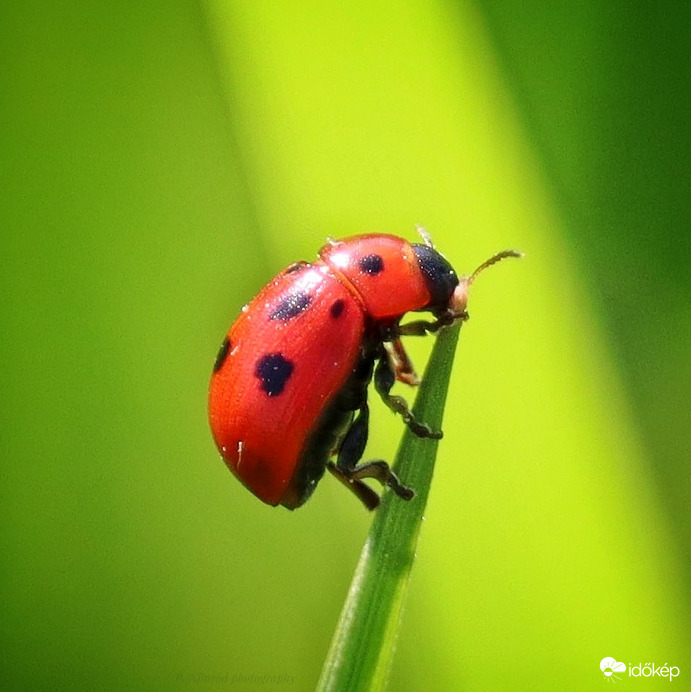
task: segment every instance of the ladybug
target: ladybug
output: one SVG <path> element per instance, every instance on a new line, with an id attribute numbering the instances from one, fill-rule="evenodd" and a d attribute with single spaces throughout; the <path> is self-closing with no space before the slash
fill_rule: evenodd
<path id="1" fill-rule="evenodd" d="M 208 399 L 210 427 L 216 444 L 230 471 L 263 502 L 293 510 L 307 501 L 326 469 L 347 486 L 370 510 L 378 507 L 380 496 L 361 479 L 373 478 L 405 501 L 414 497 L 414 490 L 404 485 L 383 459 L 360 463 L 367 443 L 369 414 L 367 391 L 371 380 L 386 405 L 419 437 L 440 439 L 443 435 L 415 418 L 404 399 L 390 393 L 396 379 L 413 386 L 420 383 L 401 341 L 401 336 L 429 334 L 468 316 L 466 309 L 469 286 L 480 271 L 503 258 L 520 254 L 511 250 L 496 254 L 469 276 L 459 278 L 449 263 L 434 247 L 423 230 L 423 243 L 412 243 L 391 234 L 368 234 L 327 242 L 315 263 L 295 262 L 270 282 L 241 312 L 222 343 L 213 368 Z M 399 324 L 405 312 L 429 311 L 434 319 Z"/>

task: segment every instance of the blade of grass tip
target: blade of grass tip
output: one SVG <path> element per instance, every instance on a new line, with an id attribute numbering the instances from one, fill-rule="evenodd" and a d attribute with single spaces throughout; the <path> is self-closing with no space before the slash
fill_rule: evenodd
<path id="1" fill-rule="evenodd" d="M 412 500 L 406 502 L 386 491 L 376 512 L 335 631 L 317 688 L 322 691 L 359 690 L 376 690 L 384 687 L 393 656 L 397 631 L 420 528 L 430 488 L 439 440 L 417 438 L 406 428 L 394 465 L 399 477 L 417 493 Z M 440 429 L 455 350 L 461 322 L 438 333 L 413 409 L 414 415 L 434 429 Z"/>

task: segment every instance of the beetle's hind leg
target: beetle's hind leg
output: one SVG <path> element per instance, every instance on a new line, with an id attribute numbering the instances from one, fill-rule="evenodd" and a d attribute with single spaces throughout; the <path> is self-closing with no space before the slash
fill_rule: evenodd
<path id="1" fill-rule="evenodd" d="M 379 505 L 380 497 L 374 490 L 364 483 L 362 479 L 371 478 L 392 489 L 394 493 L 403 499 L 410 500 L 414 495 L 414 491 L 402 484 L 387 462 L 380 460 L 376 460 L 359 464 L 364 452 L 368 437 L 369 411 L 368 404 L 364 402 L 358 414 L 343 439 L 338 452 L 336 463 L 330 461 L 327 465 L 328 470 L 356 495 L 368 509 L 373 510 Z"/>
<path id="2" fill-rule="evenodd" d="M 375 510 L 380 505 L 380 496 L 371 488 L 360 479 L 372 478 L 378 481 L 383 485 L 390 487 L 395 494 L 405 500 L 411 500 L 415 494 L 414 490 L 402 484 L 396 475 L 390 468 L 387 462 L 383 460 L 374 460 L 357 466 L 352 470 L 346 471 L 333 462 L 328 462 L 327 469 L 352 492 L 358 497 L 368 510 Z"/>
<path id="3" fill-rule="evenodd" d="M 441 439 L 443 435 L 442 431 L 434 431 L 428 425 L 417 420 L 403 397 L 391 394 L 390 392 L 396 380 L 396 365 L 392 363 L 387 350 L 379 360 L 374 375 L 374 382 L 375 388 L 386 405 L 394 412 L 400 414 L 404 422 L 416 436 L 426 438 Z"/>

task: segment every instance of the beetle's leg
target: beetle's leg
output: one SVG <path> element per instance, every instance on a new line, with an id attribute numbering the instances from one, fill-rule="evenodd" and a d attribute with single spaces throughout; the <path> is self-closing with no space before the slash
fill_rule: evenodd
<path id="1" fill-rule="evenodd" d="M 466 321 L 470 318 L 466 311 L 459 314 L 448 311 L 438 316 L 434 321 L 422 320 L 413 321 L 397 327 L 397 334 L 401 336 L 423 336 L 429 333 L 435 333 L 445 326 L 448 326 L 457 321 Z"/>
<path id="2" fill-rule="evenodd" d="M 383 342 L 391 367 L 395 373 L 396 379 L 411 386 L 418 386 L 421 380 L 419 378 L 400 338 L 396 337 L 390 341 Z"/>
<path id="3" fill-rule="evenodd" d="M 375 388 L 386 405 L 393 411 L 401 415 L 404 422 L 416 436 L 426 438 L 441 439 L 444 434 L 440 431 L 434 431 L 427 425 L 418 421 L 412 413 L 407 403 L 403 397 L 389 394 L 396 380 L 396 376 L 387 357 L 384 356 L 380 358 L 374 374 L 374 380 Z"/>
<path id="4" fill-rule="evenodd" d="M 372 460 L 356 466 L 353 470 L 351 477 L 361 483 L 359 479 L 370 478 L 377 480 L 384 486 L 390 487 L 395 494 L 405 500 L 409 500 L 413 498 L 416 492 L 413 489 L 402 484 L 398 477 L 392 470 L 387 462 L 383 460 Z"/>
<path id="5" fill-rule="evenodd" d="M 345 472 L 332 462 L 328 462 L 327 469 L 352 492 L 353 492 L 369 511 L 377 508 L 380 502 L 378 494 L 371 488 L 361 481 L 354 478 L 351 472 Z"/>
<path id="6" fill-rule="evenodd" d="M 359 413 L 344 437 L 339 449 L 336 463 L 329 462 L 327 466 L 330 472 L 349 488 L 363 503 L 370 510 L 375 509 L 379 503 L 379 495 L 362 481 L 363 478 L 372 478 L 389 487 L 398 495 L 404 499 L 410 499 L 415 494 L 412 490 L 402 485 L 397 477 L 384 460 L 377 460 L 358 465 L 363 455 L 368 435 L 369 408 L 366 401 L 360 409 Z"/>

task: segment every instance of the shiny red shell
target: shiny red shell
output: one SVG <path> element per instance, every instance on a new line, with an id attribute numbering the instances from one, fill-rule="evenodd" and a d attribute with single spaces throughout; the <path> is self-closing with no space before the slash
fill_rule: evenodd
<path id="1" fill-rule="evenodd" d="M 406 312 L 423 308 L 431 302 L 429 292 L 409 242 L 396 236 L 375 234 L 330 242 L 320 250 L 318 262 L 294 264 L 269 283 L 243 310 L 227 334 L 218 356 L 209 390 L 209 418 L 214 439 L 230 471 L 252 492 L 267 504 L 294 508 L 304 501 L 297 493 L 294 482 L 310 437 L 331 400 L 339 393 L 359 360 L 362 341 L 369 324 L 379 321 L 396 321 Z"/>

